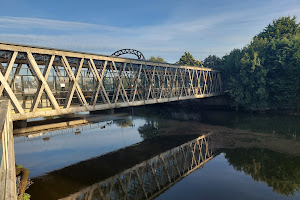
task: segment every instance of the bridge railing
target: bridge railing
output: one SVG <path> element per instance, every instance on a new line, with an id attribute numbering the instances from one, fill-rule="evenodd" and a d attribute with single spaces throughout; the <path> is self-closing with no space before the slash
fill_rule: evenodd
<path id="1" fill-rule="evenodd" d="M 101 110 L 122 107 L 135 106 L 197 98 L 203 98 L 222 94 L 223 90 L 221 76 L 220 72 L 209 68 L 188 66 L 182 66 L 171 64 L 124 58 L 46 48 L 12 44 L 0 43 L 0 99 L 10 99 L 14 108 L 14 112 L 12 116 L 13 120 L 21 120 L 38 117 L 52 116 L 85 111 Z"/>
<path id="2" fill-rule="evenodd" d="M 15 162 L 14 146 L 13 139 L 13 131 L 11 115 L 11 106 L 9 101 L 2 101 L 0 104 L 0 162 L 1 160 L 0 169 L 0 200 L 17 199 L 16 194 L 16 183 Z"/>
<path id="3" fill-rule="evenodd" d="M 84 189 L 65 198 L 62 200 L 86 200 L 101 199 L 103 200 L 108 199 L 112 200 L 117 199 L 153 199 L 168 189 L 186 176 L 202 166 L 214 157 L 217 151 L 214 145 L 216 141 L 216 134 L 206 134 L 180 146 L 167 151 L 137 165 L 118 174 Z"/>

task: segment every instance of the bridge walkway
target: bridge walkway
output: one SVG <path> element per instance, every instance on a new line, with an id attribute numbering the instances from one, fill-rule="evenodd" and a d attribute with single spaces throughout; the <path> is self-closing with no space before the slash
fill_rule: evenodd
<path id="1" fill-rule="evenodd" d="M 201 67 L 185 66 L 134 59 L 123 58 L 112 56 L 47 48 L 16 44 L 0 43 L 0 100 L 10 99 L 13 105 L 12 120 L 26 120 L 32 118 L 62 115 L 78 112 L 101 110 L 123 107 L 136 106 L 189 99 L 217 96 L 223 93 L 222 81 L 220 72 L 212 69 Z"/>

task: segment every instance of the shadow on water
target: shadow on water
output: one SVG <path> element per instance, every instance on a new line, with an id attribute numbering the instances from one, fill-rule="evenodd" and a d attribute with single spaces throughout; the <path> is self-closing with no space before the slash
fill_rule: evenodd
<path id="1" fill-rule="evenodd" d="M 300 137 L 300 116 L 292 115 L 286 115 L 261 113 L 253 113 L 239 112 L 228 110 L 219 110 L 195 109 L 191 109 L 192 106 L 187 109 L 175 103 L 174 104 L 160 105 L 150 105 L 151 108 L 145 107 L 139 107 L 135 108 L 134 114 L 138 116 L 143 116 L 177 120 L 184 121 L 195 121 L 208 124 L 214 125 L 225 126 L 230 128 L 248 130 L 256 132 L 266 133 L 271 134 L 280 134 L 290 138 L 295 137 Z"/>

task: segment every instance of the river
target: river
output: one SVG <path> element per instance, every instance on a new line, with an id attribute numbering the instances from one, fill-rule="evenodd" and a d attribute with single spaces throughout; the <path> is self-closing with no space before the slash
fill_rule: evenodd
<path id="1" fill-rule="evenodd" d="M 34 183 L 26 192 L 30 194 L 32 199 L 56 199 L 70 197 L 69 195 L 82 193 L 75 199 L 104 199 L 109 194 L 112 199 L 119 199 L 118 194 L 125 198 L 127 188 L 130 192 L 129 197 L 134 190 L 136 199 L 142 199 L 152 197 L 159 199 L 300 199 L 300 117 L 275 114 L 254 114 L 221 110 L 184 110 L 167 104 L 130 109 L 126 110 L 126 114 L 116 114 L 115 117 L 86 125 L 59 130 L 53 130 L 40 135 L 15 137 L 15 145 L 16 163 L 20 164 L 29 169 L 31 179 Z M 218 145 L 214 146 L 215 153 L 207 161 L 203 160 L 190 171 L 183 171 L 179 173 L 182 167 L 176 160 L 170 160 L 161 168 L 156 164 L 152 172 L 153 177 L 149 178 L 150 172 L 141 167 L 146 162 L 145 166 L 149 167 L 147 163 L 160 163 L 166 161 L 159 161 L 163 156 L 167 156 L 171 153 L 177 152 L 181 144 L 188 144 L 199 136 L 213 132 L 213 138 L 218 138 Z M 166 172 L 178 171 L 178 174 L 164 183 L 156 183 L 165 177 L 162 172 L 156 174 L 159 169 L 164 169 Z M 145 179 L 153 180 L 153 184 L 159 185 L 156 189 L 146 184 L 144 189 L 134 189 L 133 184 L 141 185 Z M 131 176 L 136 177 L 136 183 L 126 179 L 128 172 L 137 170 L 136 174 Z M 86 188 L 95 188 L 88 195 Z M 176 169 L 165 169 L 174 165 L 177 162 Z M 172 159 L 185 155 L 173 154 Z M 104 190 L 110 184 L 115 184 L 120 184 Z M 97 191 L 95 185 L 102 185 Z M 182 152 L 187 153 L 191 149 Z M 200 152 L 204 151 L 199 147 Z"/>

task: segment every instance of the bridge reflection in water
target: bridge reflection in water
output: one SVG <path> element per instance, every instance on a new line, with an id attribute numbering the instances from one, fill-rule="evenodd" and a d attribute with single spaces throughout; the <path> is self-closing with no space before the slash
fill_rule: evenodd
<path id="1" fill-rule="evenodd" d="M 67 200 L 75 199 L 77 200 L 112 199 L 153 199 L 168 189 L 183 178 L 202 166 L 215 156 L 217 148 L 215 148 L 216 134 L 206 134 L 182 145 L 172 149 L 134 166 L 116 175 L 83 189 L 76 193 L 70 195 L 62 199 Z"/>

